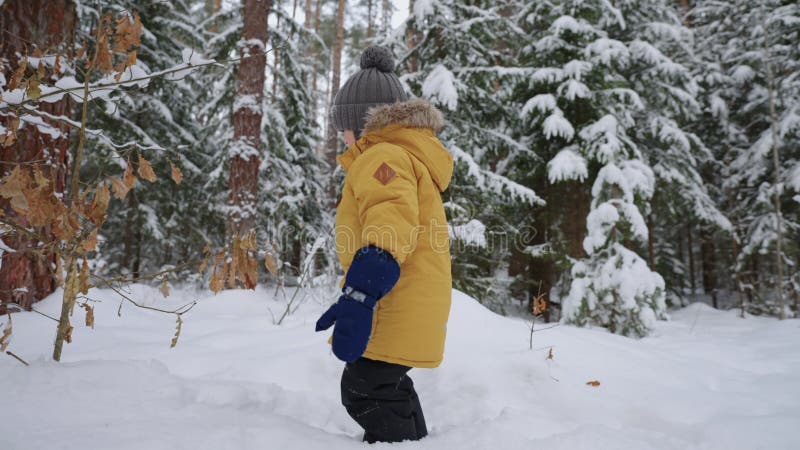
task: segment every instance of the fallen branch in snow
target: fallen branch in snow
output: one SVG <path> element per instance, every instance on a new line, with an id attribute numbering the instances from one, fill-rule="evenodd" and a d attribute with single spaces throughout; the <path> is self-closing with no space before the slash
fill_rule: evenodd
<path id="1" fill-rule="evenodd" d="M 17 355 L 10 351 L 6 351 L 5 353 L 10 356 L 12 357 L 21 363 L 26 366 L 29 366 L 30 364 L 21 358 Z"/>

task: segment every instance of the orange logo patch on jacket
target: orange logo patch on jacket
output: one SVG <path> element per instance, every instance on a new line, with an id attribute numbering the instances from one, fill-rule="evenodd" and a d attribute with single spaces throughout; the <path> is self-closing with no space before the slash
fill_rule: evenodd
<path id="1" fill-rule="evenodd" d="M 388 164 L 384 162 L 378 168 L 373 174 L 373 177 L 384 185 L 385 185 L 394 177 L 396 173 Z"/>

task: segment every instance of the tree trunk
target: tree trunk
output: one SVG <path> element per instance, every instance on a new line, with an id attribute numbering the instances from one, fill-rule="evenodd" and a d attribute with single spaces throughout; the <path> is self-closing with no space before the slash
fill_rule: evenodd
<path id="1" fill-rule="evenodd" d="M 716 250 L 713 235 L 708 229 L 701 230 L 701 251 L 702 279 L 704 292 L 711 295 L 713 308 L 718 308 L 716 271 Z"/>
<path id="2" fill-rule="evenodd" d="M 373 0 L 368 0 L 367 5 L 368 6 L 367 11 L 367 31 L 366 35 L 368 41 L 370 39 L 375 35 L 373 15 L 374 10 L 373 5 Z"/>
<path id="3" fill-rule="evenodd" d="M 338 3 L 336 27 L 336 36 L 332 52 L 332 80 L 330 86 L 329 104 L 338 91 L 340 86 L 341 68 L 341 62 L 344 34 L 344 11 L 346 4 L 346 0 L 339 0 Z M 338 144 L 337 133 L 332 120 L 327 119 L 326 146 L 326 160 L 330 167 L 332 174 L 336 166 L 336 157 L 338 153 Z M 329 198 L 331 205 L 336 204 L 336 188 L 332 182 L 329 188 Z"/>
<path id="4" fill-rule="evenodd" d="M 772 142 L 771 144 L 774 168 L 774 183 L 776 187 L 781 185 L 781 168 L 779 155 L 777 125 L 778 120 L 775 104 L 775 95 L 774 76 L 770 60 L 771 59 L 768 38 L 768 27 L 765 20 L 764 24 L 765 40 L 764 44 L 765 58 L 765 65 L 767 73 L 770 119 L 770 123 Z M 783 230 L 782 229 L 782 207 L 780 195 L 782 189 L 776 189 L 774 201 L 774 205 L 776 218 L 776 253 L 775 253 L 777 273 L 777 281 L 776 288 L 778 300 L 778 304 L 780 309 L 779 316 L 780 319 L 785 319 L 785 298 L 783 290 L 783 272 L 782 249 Z"/>
<path id="5" fill-rule="evenodd" d="M 50 54 L 56 53 L 67 54 L 72 48 L 76 25 L 76 12 L 74 3 L 70 0 L 27 0 L 6 2 L 0 9 L 0 55 L 5 63 L 1 70 L 9 79 L 11 73 L 20 66 L 17 54 L 25 55 L 32 53 L 35 47 Z M 0 302 L 15 302 L 27 309 L 35 302 L 52 293 L 55 288 L 55 277 L 56 255 L 49 251 L 33 250 L 39 243 L 26 237 L 14 234 L 4 236 L 3 240 L 8 247 L 16 249 L 16 253 L 3 253 L 0 269 Z M 69 144 L 69 127 L 44 118 L 47 123 L 63 132 L 58 139 L 39 132 L 35 127 L 27 126 L 19 131 L 17 141 L 9 147 L 0 147 L 0 177 L 4 176 L 19 164 L 37 160 L 45 175 L 54 180 L 55 192 L 65 193 Z M 52 115 L 71 117 L 72 103 L 66 96 L 63 100 L 53 103 L 42 103 L 37 107 L 41 111 Z M 0 209 L 7 217 L 24 226 L 27 222 L 12 210 L 7 200 L 0 198 Z M 52 236 L 51 229 L 34 230 L 40 235 Z M 8 118 L 0 116 L 0 124 L 8 126 Z M 45 76 L 53 76 L 52 72 L 48 69 Z"/>
<path id="6" fill-rule="evenodd" d="M 419 30 L 416 20 L 410 20 L 411 26 L 406 29 L 406 46 L 409 52 L 417 46 L 421 40 L 422 36 Z M 409 73 L 417 72 L 419 68 L 419 59 L 417 54 L 411 54 L 407 60 L 407 66 Z M 409 14 L 412 19 L 414 16 L 414 0 L 409 0 Z"/>
<path id="7" fill-rule="evenodd" d="M 647 216 L 648 242 L 648 265 L 651 271 L 656 271 L 655 264 L 654 236 L 653 229 L 653 222 L 652 211 Z"/>
<path id="8" fill-rule="evenodd" d="M 228 220 L 228 232 L 229 238 L 242 235 L 254 227 L 258 201 L 258 174 L 260 162 L 261 124 L 263 112 L 263 100 L 266 62 L 267 20 L 270 4 L 270 0 L 243 0 L 243 16 L 244 20 L 240 53 L 243 58 L 239 67 L 237 97 L 233 114 L 234 136 L 230 151 L 229 200 L 232 207 Z"/>
<path id="9" fill-rule="evenodd" d="M 321 18 L 321 6 L 322 0 L 317 0 L 315 8 L 314 17 L 314 31 L 315 35 L 318 35 L 320 26 Z M 317 55 L 316 60 L 317 64 L 315 65 L 315 69 L 313 73 L 312 80 L 312 95 L 316 98 L 317 87 L 318 83 L 318 74 L 320 66 L 319 62 L 319 58 Z M 313 48 L 315 49 L 317 54 L 319 54 L 318 47 L 315 41 Z M 317 104 L 315 101 L 315 105 Z"/>
<path id="10" fill-rule="evenodd" d="M 687 251 L 689 260 L 689 264 L 690 286 L 692 297 L 695 293 L 696 286 L 695 277 L 695 265 L 693 248 L 692 229 L 690 223 L 686 225 L 687 237 Z"/>

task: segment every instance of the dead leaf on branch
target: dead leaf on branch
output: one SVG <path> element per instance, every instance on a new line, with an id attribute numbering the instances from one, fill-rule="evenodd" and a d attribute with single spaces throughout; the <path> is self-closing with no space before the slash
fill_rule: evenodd
<path id="1" fill-rule="evenodd" d="M 600 386 L 600 382 L 597 380 L 594 380 L 586 382 L 586 386 L 587 385 L 594 387 L 598 387 Z"/>
<path id="2" fill-rule="evenodd" d="M 81 270 L 79 276 L 79 291 L 84 294 L 87 294 L 91 286 L 90 285 L 89 280 L 90 276 L 90 272 L 87 260 L 84 258 L 82 263 Z"/>
<path id="3" fill-rule="evenodd" d="M 117 18 L 114 37 L 115 46 L 113 51 L 124 53 L 139 45 L 142 33 L 143 26 L 137 11 L 134 11 L 132 16 L 127 13 L 123 13 Z"/>
<path id="4" fill-rule="evenodd" d="M 10 200 L 10 204 L 14 210 L 23 215 L 27 212 L 29 206 L 25 192 L 31 180 L 27 170 L 23 170 L 19 165 L 8 174 L 0 180 L 0 196 Z"/>
<path id="5" fill-rule="evenodd" d="M 170 293 L 170 288 L 168 282 L 167 276 L 163 276 L 161 282 L 160 287 L 160 291 L 162 295 L 166 298 L 169 297 Z"/>
<path id="6" fill-rule="evenodd" d="M 115 199 L 122 200 L 127 196 L 130 189 L 122 180 L 114 177 L 108 177 L 111 183 L 113 195 Z"/>
<path id="7" fill-rule="evenodd" d="M 176 331 L 174 337 L 172 338 L 170 348 L 174 348 L 177 344 L 182 328 L 182 324 L 183 322 L 180 314 L 178 314 L 177 317 L 176 327 Z"/>
<path id="8" fill-rule="evenodd" d="M 72 334 L 74 327 L 73 328 L 70 324 L 66 330 L 64 338 L 65 342 L 70 343 L 72 342 Z"/>
<path id="9" fill-rule="evenodd" d="M 270 249 L 265 254 L 265 265 L 270 274 L 274 276 L 278 275 L 278 266 L 276 261 Z"/>
<path id="10" fill-rule="evenodd" d="M 7 85 L 7 90 L 12 90 L 18 88 L 24 76 L 28 63 L 28 58 L 26 57 L 22 60 L 21 60 L 19 65 L 12 75 Z"/>
<path id="11" fill-rule="evenodd" d="M 110 200 L 110 192 L 107 183 L 104 181 L 99 183 L 95 191 L 95 194 L 91 203 L 88 209 L 85 213 L 86 217 L 99 227 L 105 222 L 106 214 Z"/>
<path id="12" fill-rule="evenodd" d="M 139 154 L 139 161 L 138 175 L 142 178 L 152 183 L 156 182 L 157 178 L 155 173 L 149 161 Z"/>
<path id="13" fill-rule="evenodd" d="M 209 283 L 209 287 L 213 293 L 217 293 L 223 289 L 223 283 L 222 279 L 219 275 L 216 268 L 215 268 L 212 273 Z"/>
<path id="14" fill-rule="evenodd" d="M 94 228 L 90 233 L 84 241 L 83 246 L 84 251 L 87 252 L 95 251 L 98 244 L 98 228 Z"/>
<path id="15" fill-rule="evenodd" d="M 80 305 L 86 311 L 85 324 L 86 326 L 94 329 L 95 318 L 94 317 L 94 308 L 86 302 Z"/>
<path id="16" fill-rule="evenodd" d="M 126 187 L 130 190 L 134 185 L 137 178 L 136 177 L 133 172 L 133 166 L 128 159 L 125 173 L 123 177 L 123 181 Z"/>
<path id="17" fill-rule="evenodd" d="M 11 336 L 13 331 L 12 320 L 11 314 L 9 312 L 8 317 L 8 321 L 3 329 L 2 333 L 0 336 L 0 352 L 5 352 L 10 343 Z"/>
<path id="18" fill-rule="evenodd" d="M 178 167 L 176 166 L 171 162 L 170 161 L 171 171 L 171 177 L 175 184 L 180 185 L 182 181 L 183 177 L 182 173 Z"/>

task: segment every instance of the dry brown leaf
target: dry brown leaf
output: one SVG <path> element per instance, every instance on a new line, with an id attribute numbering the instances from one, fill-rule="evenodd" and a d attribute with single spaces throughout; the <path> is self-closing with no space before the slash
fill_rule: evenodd
<path id="1" fill-rule="evenodd" d="M 549 350 L 548 354 L 546 359 L 551 360 L 555 359 L 554 358 L 553 348 L 551 347 Z"/>
<path id="2" fill-rule="evenodd" d="M 93 222 L 96 226 L 100 226 L 105 222 L 107 209 L 110 201 L 110 193 L 107 182 L 103 181 L 96 188 L 94 196 L 87 213 L 87 218 Z"/>
<path id="3" fill-rule="evenodd" d="M 177 315 L 176 329 L 174 337 L 172 338 L 170 348 L 174 348 L 177 344 L 178 340 L 179 339 L 182 327 L 182 319 L 180 314 Z"/>
<path id="4" fill-rule="evenodd" d="M 0 197 L 10 199 L 10 204 L 15 210 L 21 214 L 26 214 L 29 207 L 25 191 L 32 180 L 27 170 L 23 170 L 20 166 L 17 166 L 7 175 L 0 180 Z"/>
<path id="5" fill-rule="evenodd" d="M 278 266 L 274 257 L 273 256 L 272 252 L 268 250 L 265 254 L 265 265 L 270 274 L 274 276 L 278 275 Z"/>
<path id="6" fill-rule="evenodd" d="M 123 181 L 126 187 L 130 190 L 134 185 L 137 178 L 136 177 L 133 172 L 133 166 L 128 159 L 125 173 L 123 177 Z"/>
<path id="7" fill-rule="evenodd" d="M 90 275 L 88 263 L 85 257 L 82 263 L 81 270 L 79 276 L 79 289 L 81 293 L 86 294 L 88 293 L 90 287 L 89 279 Z"/>
<path id="8" fill-rule="evenodd" d="M 2 333 L 0 336 L 0 352 L 5 352 L 10 343 L 11 336 L 13 332 L 12 319 L 10 312 L 8 315 L 8 321 L 3 329 Z"/>
<path id="9" fill-rule="evenodd" d="M 84 241 L 82 246 L 84 251 L 87 252 L 95 251 L 98 244 L 98 229 L 96 228 L 90 232 L 90 233 Z"/>
<path id="10" fill-rule="evenodd" d="M 44 61 L 42 58 L 39 62 L 37 69 L 37 76 L 39 80 L 44 79 L 44 78 L 46 74 L 45 70 Z"/>
<path id="11" fill-rule="evenodd" d="M 133 17 L 126 13 L 121 14 L 117 19 L 116 24 L 116 28 L 114 37 L 115 45 L 114 50 L 123 53 L 140 44 L 140 40 L 142 33 L 142 24 L 138 12 L 134 11 Z"/>
<path id="12" fill-rule="evenodd" d="M 212 292 L 217 293 L 223 289 L 223 283 L 222 279 L 219 275 L 216 268 L 215 268 L 212 273 L 209 284 L 209 288 L 210 288 Z"/>
<path id="13" fill-rule="evenodd" d="M 161 282 L 160 287 L 160 291 L 164 298 L 169 297 L 170 293 L 170 288 L 168 282 L 167 276 L 163 276 Z"/>
<path id="14" fill-rule="evenodd" d="M 597 380 L 594 380 L 586 382 L 586 385 L 593 386 L 591 387 L 596 387 L 600 386 L 600 382 Z"/>
<path id="15" fill-rule="evenodd" d="M 94 329 L 95 318 L 94 317 L 94 308 L 87 303 L 80 304 L 86 312 L 85 321 L 85 325 L 90 328 Z"/>
<path id="16" fill-rule="evenodd" d="M 27 57 L 21 61 L 18 67 L 14 72 L 11 77 L 6 87 L 9 91 L 18 88 L 24 76 L 28 63 Z"/>
<path id="17" fill-rule="evenodd" d="M 64 339 L 66 343 L 71 343 L 72 341 L 72 334 L 74 327 L 72 327 L 71 325 L 67 327 L 65 334 Z"/>
<path id="18" fill-rule="evenodd" d="M 111 21 L 110 15 L 106 15 L 101 18 L 97 31 L 96 54 L 96 58 L 94 62 L 94 67 L 100 70 L 105 75 L 111 72 L 113 68 L 112 56 L 109 39 L 109 35 L 111 34 L 111 30 L 108 25 Z"/>
<path id="19" fill-rule="evenodd" d="M 183 177 L 182 173 L 178 167 L 176 166 L 171 162 L 170 161 L 171 171 L 171 177 L 174 182 L 179 185 L 181 184 Z"/>
<path id="20" fill-rule="evenodd" d="M 61 62 L 61 56 L 59 52 L 56 56 L 53 70 L 55 74 L 61 74 L 61 67 L 62 69 Z"/>
<path id="21" fill-rule="evenodd" d="M 139 156 L 139 162 L 138 175 L 142 178 L 152 183 L 154 183 L 157 179 L 157 178 L 149 161 L 140 155 Z"/>
<path id="22" fill-rule="evenodd" d="M 123 180 L 113 177 L 108 177 L 111 182 L 112 186 L 112 191 L 115 199 L 123 200 L 126 196 L 130 189 Z"/>

